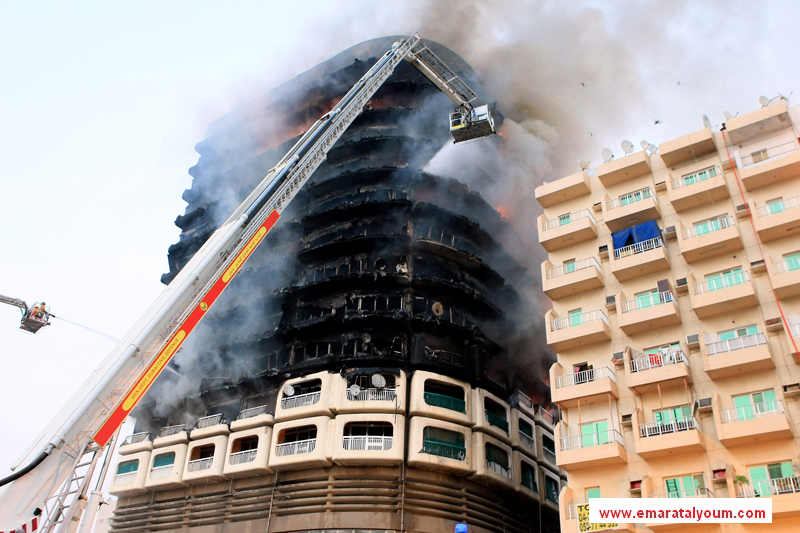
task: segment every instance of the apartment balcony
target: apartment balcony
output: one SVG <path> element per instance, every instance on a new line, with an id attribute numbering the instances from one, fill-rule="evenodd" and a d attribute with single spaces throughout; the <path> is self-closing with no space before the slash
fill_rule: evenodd
<path id="1" fill-rule="evenodd" d="M 593 403 L 607 399 L 609 394 L 615 398 L 619 398 L 618 387 L 614 371 L 608 367 L 602 367 L 579 372 L 562 374 L 563 368 L 560 363 L 554 363 L 550 369 L 550 383 L 556 385 L 551 390 L 552 401 L 562 409 L 577 406 L 579 402 L 582 404 Z"/>
<path id="2" fill-rule="evenodd" d="M 608 318 L 602 310 L 596 310 L 563 318 L 557 318 L 553 310 L 549 310 L 545 316 L 547 326 L 546 333 L 547 343 L 554 351 L 561 352 L 598 343 L 610 341 L 611 337 Z"/>
<path id="3" fill-rule="evenodd" d="M 663 162 L 668 167 L 673 167 L 681 163 L 686 162 L 713 152 L 717 149 L 713 133 L 709 127 L 704 129 L 688 134 L 673 140 L 659 144 L 659 153 Z"/>
<path id="4" fill-rule="evenodd" d="M 719 166 L 713 166 L 684 175 L 672 177 L 667 191 L 669 200 L 676 212 L 682 212 L 687 210 L 723 200 L 730 196 L 724 174 Z"/>
<path id="5" fill-rule="evenodd" d="M 184 443 L 162 447 L 158 447 L 152 452 L 147 470 L 147 475 L 145 483 L 145 488 L 152 491 L 159 491 L 176 489 L 188 486 L 183 480 L 184 470 L 187 454 L 188 445 Z"/>
<path id="6" fill-rule="evenodd" d="M 510 430 L 511 410 L 509 404 L 482 388 L 472 388 L 472 402 L 475 408 L 472 412 L 473 418 L 473 430 L 478 430 L 488 434 L 506 443 L 511 443 L 511 434 Z"/>
<path id="7" fill-rule="evenodd" d="M 111 479 L 111 483 L 109 489 L 110 494 L 117 496 L 133 496 L 148 493 L 145 485 L 151 453 L 152 452 L 148 450 L 127 454 L 129 455 L 120 458 L 115 468 L 117 472 Z"/>
<path id="8" fill-rule="evenodd" d="M 695 283 L 690 293 L 690 302 L 692 308 L 699 318 L 706 318 L 741 309 L 757 306 L 759 302 L 755 292 L 755 288 L 747 271 L 744 271 L 740 274 L 727 276 L 711 281 Z M 690 273 L 689 279 L 692 284 L 694 279 Z"/>
<path id="9" fill-rule="evenodd" d="M 272 428 L 267 426 L 261 426 L 234 432 L 229 436 L 226 454 L 227 459 L 224 463 L 223 475 L 230 478 L 241 478 L 263 476 L 274 472 L 268 467 L 272 436 Z M 249 445 L 243 449 L 245 442 Z"/>
<path id="10" fill-rule="evenodd" d="M 333 436 L 335 429 L 335 421 L 323 415 L 309 418 L 278 423 L 273 427 L 271 448 L 268 461 L 268 467 L 273 471 L 296 470 L 332 466 Z"/>
<path id="11" fill-rule="evenodd" d="M 474 460 L 475 474 L 469 477 L 483 485 L 496 487 L 502 489 L 510 489 L 514 487 L 513 472 L 513 451 L 510 446 L 481 432 L 473 431 L 471 439 L 472 453 Z M 490 456 L 487 452 L 487 444 L 497 449 L 495 456 Z"/>
<path id="12" fill-rule="evenodd" d="M 512 447 L 523 452 L 533 458 L 537 458 L 537 446 L 535 432 L 536 424 L 534 420 L 526 416 L 517 409 L 512 409 L 511 414 L 511 443 Z"/>
<path id="13" fill-rule="evenodd" d="M 742 157 L 741 180 L 746 190 L 750 191 L 766 186 L 773 185 L 800 175 L 800 152 L 795 140 L 759 151 L 753 154 Z"/>
<path id="14" fill-rule="evenodd" d="M 407 463 L 409 467 L 429 470 L 446 472 L 456 475 L 468 475 L 476 472 L 476 468 L 473 464 L 472 430 L 466 427 L 449 422 L 417 416 L 410 418 L 407 457 Z M 460 435 L 460 438 L 447 441 L 437 440 L 435 435 L 437 431 Z"/>
<path id="15" fill-rule="evenodd" d="M 599 260 L 594 256 L 556 267 L 547 259 L 542 264 L 542 271 L 543 289 L 546 295 L 554 300 L 578 294 L 604 286 L 604 277 Z"/>
<path id="16" fill-rule="evenodd" d="M 622 435 L 616 430 L 609 430 L 596 433 L 561 437 L 561 430 L 568 432 L 568 427 L 560 423 L 556 427 L 556 437 L 561 444 L 557 449 L 557 462 L 560 468 L 568 472 L 611 465 L 622 465 L 627 463 L 627 456 Z"/>
<path id="17" fill-rule="evenodd" d="M 733 118 L 726 121 L 726 129 L 729 137 L 732 144 L 741 144 L 749 140 L 771 132 L 778 131 L 791 126 L 789 118 L 787 105 L 783 102 L 779 102 L 775 104 L 763 107 L 755 111 L 739 116 Z"/>
<path id="18" fill-rule="evenodd" d="M 195 427 L 190 433 L 190 440 L 196 440 L 219 435 L 228 435 L 230 432 L 227 422 L 222 414 L 216 414 L 210 416 L 202 417 L 197 420 Z"/>
<path id="19" fill-rule="evenodd" d="M 693 417 L 667 421 L 651 422 L 640 422 L 643 418 L 642 412 L 637 410 L 632 418 L 635 428 L 639 427 L 634 436 L 636 452 L 639 456 L 647 460 L 695 452 L 703 452 L 705 448 L 705 440 L 698 421 Z"/>
<path id="20" fill-rule="evenodd" d="M 119 454 L 123 456 L 141 452 L 144 451 L 153 451 L 153 444 L 150 438 L 150 433 L 146 432 L 140 432 L 127 436 L 119 448 Z"/>
<path id="21" fill-rule="evenodd" d="M 715 409 L 715 419 L 719 441 L 725 446 L 734 446 L 780 439 L 789 439 L 793 438 L 792 424 L 787 415 L 782 401 L 777 400 L 723 409 Z M 718 397 L 715 396 L 712 402 L 718 404 Z"/>
<path id="22" fill-rule="evenodd" d="M 768 242 L 787 237 L 794 236 L 800 233 L 800 197 L 793 197 L 770 204 L 758 207 L 755 214 L 754 221 L 759 237 L 762 242 Z M 798 173 L 800 176 L 800 169 Z"/>
<path id="23" fill-rule="evenodd" d="M 660 208 L 654 193 L 650 186 L 609 200 L 607 194 L 602 206 L 604 215 L 604 221 L 606 225 L 612 232 L 644 222 L 661 218 Z"/>
<path id="24" fill-rule="evenodd" d="M 361 414 L 338 415 L 335 420 L 335 432 L 333 436 L 334 445 L 332 459 L 335 464 L 346 466 L 396 466 L 402 463 L 404 455 L 405 431 L 405 416 L 386 413 L 359 413 Z M 391 432 L 385 431 L 383 435 L 351 435 L 349 429 L 364 423 L 382 423 L 386 427 L 391 426 Z"/>
<path id="25" fill-rule="evenodd" d="M 757 333 L 736 338 L 708 343 L 701 342 L 701 350 L 705 371 L 713 379 L 717 379 L 775 368 L 770 349 L 764 333 Z"/>
<path id="26" fill-rule="evenodd" d="M 756 497 L 772 499 L 772 518 L 792 518 L 800 516 L 800 477 L 784 477 L 737 485 L 736 492 L 737 498 L 751 498 Z"/>
<path id="27" fill-rule="evenodd" d="M 670 260 L 661 237 L 652 239 L 616 249 L 609 256 L 611 271 L 618 281 L 625 281 L 636 277 L 670 269 Z"/>
<path id="28" fill-rule="evenodd" d="M 680 220 L 676 222 L 676 229 L 680 252 L 686 262 L 690 263 L 738 250 L 743 249 L 739 228 L 735 223 L 734 218 L 730 216 L 724 216 L 709 222 L 701 227 L 692 227 L 684 228 Z"/>
<path id="29" fill-rule="evenodd" d="M 240 412 L 235 421 L 231 422 L 230 427 L 231 431 L 236 432 L 266 426 L 271 426 L 275 423 L 273 414 L 267 411 L 267 405 L 255 407 L 244 409 Z"/>
<path id="30" fill-rule="evenodd" d="M 535 197 L 542 207 L 548 208 L 563 202 L 586 195 L 590 194 L 591 190 L 589 175 L 584 171 L 557 180 L 552 182 L 542 184 L 535 189 Z"/>
<path id="31" fill-rule="evenodd" d="M 645 151 L 640 151 L 625 157 L 604 163 L 597 168 L 597 177 L 605 188 L 651 173 L 650 163 L 650 159 Z"/>
<path id="32" fill-rule="evenodd" d="M 410 397 L 409 412 L 410 416 L 421 416 L 449 421 L 466 426 L 471 426 L 473 422 L 472 409 L 478 409 L 482 406 L 473 406 L 471 401 L 472 389 L 469 384 L 444 375 L 423 371 L 416 371 L 410 382 Z M 451 387 L 454 392 L 460 390 L 459 397 L 450 396 L 433 392 L 426 390 L 426 384 L 433 386 L 445 385 Z"/>
<path id="33" fill-rule="evenodd" d="M 791 262 L 786 260 L 782 260 L 771 264 L 772 274 L 771 278 L 774 291 L 777 297 L 781 299 L 793 297 L 800 295 L 800 265 L 795 261 Z"/>
<path id="34" fill-rule="evenodd" d="M 154 439 L 153 444 L 154 448 L 159 448 L 171 446 L 178 444 L 184 444 L 189 442 L 189 437 L 187 429 L 185 425 L 166 426 L 159 431 L 159 436 Z"/>
<path id="35" fill-rule="evenodd" d="M 628 301 L 623 301 L 624 293 L 617 293 L 619 326 L 626 336 L 682 323 L 680 311 L 670 291 L 664 291 L 654 296 L 642 297 Z"/>
<path id="36" fill-rule="evenodd" d="M 223 472 L 225 464 L 228 458 L 227 452 L 228 446 L 228 434 L 224 434 L 205 438 L 190 442 L 188 450 L 182 480 L 188 484 L 202 484 L 211 483 L 227 479 Z M 199 452 L 208 448 L 212 449 L 212 455 L 204 458 Z"/>
<path id="37" fill-rule="evenodd" d="M 336 398 L 331 407 L 337 414 L 370 412 L 379 413 L 394 413 L 405 414 L 407 383 L 406 373 L 400 369 L 399 375 L 384 377 L 385 386 L 380 388 L 374 387 L 361 387 L 357 394 L 353 394 L 354 391 L 350 389 L 346 377 L 335 381 L 339 384 L 334 387 L 334 393 Z M 393 379 L 391 383 L 386 379 Z"/>
<path id="38" fill-rule="evenodd" d="M 627 386 L 634 389 L 639 393 L 643 393 L 657 389 L 660 385 L 661 389 L 693 383 L 688 359 L 680 349 L 672 352 L 652 354 L 645 354 L 635 358 L 630 358 L 626 367 Z"/>
<path id="39" fill-rule="evenodd" d="M 570 213 L 548 220 L 541 214 L 537 219 L 539 231 L 539 242 L 549 253 L 581 242 L 597 238 L 596 222 L 593 215 L 588 209 Z"/>

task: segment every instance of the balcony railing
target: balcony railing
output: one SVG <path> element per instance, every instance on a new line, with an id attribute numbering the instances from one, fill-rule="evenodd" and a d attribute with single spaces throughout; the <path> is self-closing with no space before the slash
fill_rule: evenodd
<path id="1" fill-rule="evenodd" d="M 758 207 L 756 210 L 759 218 L 780 213 L 786 210 L 793 209 L 800 206 L 800 197 L 791 197 L 793 198 L 783 199 L 767 205 Z"/>
<path id="2" fill-rule="evenodd" d="M 608 319 L 604 312 L 600 310 L 595 310 L 578 315 L 574 315 L 563 318 L 551 320 L 551 331 L 555 331 L 565 328 L 579 326 L 583 324 L 598 320 L 601 320 L 610 327 Z"/>
<path id="3" fill-rule="evenodd" d="M 462 446 L 430 440 L 423 440 L 423 446 L 420 452 L 465 462 L 466 458 L 466 448 Z"/>
<path id="4" fill-rule="evenodd" d="M 705 344 L 708 355 L 715 355 L 766 344 L 766 338 L 764 333 L 757 333 L 729 339 Z"/>
<path id="5" fill-rule="evenodd" d="M 198 419 L 195 427 L 198 429 L 214 426 L 219 424 L 224 423 L 223 417 L 222 413 L 204 417 Z"/>
<path id="6" fill-rule="evenodd" d="M 800 261 L 795 259 L 791 261 L 785 260 L 773 263 L 773 269 L 775 274 L 779 274 L 787 272 L 794 271 L 800 269 Z"/>
<path id="7" fill-rule="evenodd" d="M 142 432 L 140 433 L 136 433 L 128 436 L 123 440 L 122 446 L 133 444 L 145 441 L 150 438 L 150 432 Z"/>
<path id="8" fill-rule="evenodd" d="M 651 239 L 620 248 L 614 250 L 614 258 L 618 260 L 624 257 L 628 257 L 637 254 L 663 247 L 663 243 L 660 237 Z"/>
<path id="9" fill-rule="evenodd" d="M 650 495 L 649 498 L 706 498 L 713 497 L 713 493 L 708 489 L 704 487 L 699 487 L 699 488 L 682 491 L 676 491 Z"/>
<path id="10" fill-rule="evenodd" d="M 346 392 L 346 396 L 349 401 L 394 401 L 396 397 L 396 390 L 393 388 L 381 388 L 383 389 L 373 388 L 361 389 L 358 395 L 353 395 L 349 389 L 349 387 Z"/>
<path id="11" fill-rule="evenodd" d="M 282 409 L 289 409 L 311 405 L 318 403 L 321 397 L 321 391 L 320 391 L 283 398 L 281 404 Z"/>
<path id="12" fill-rule="evenodd" d="M 444 395 L 428 392 L 424 392 L 424 400 L 426 404 L 436 407 L 439 407 L 463 413 L 466 413 L 466 404 L 465 400 L 459 399 Z"/>
<path id="13" fill-rule="evenodd" d="M 386 451 L 391 449 L 393 445 L 393 436 L 344 436 L 342 445 L 344 450 L 353 451 Z"/>
<path id="14" fill-rule="evenodd" d="M 680 349 L 670 352 L 649 354 L 644 357 L 631 360 L 631 372 L 638 372 L 684 362 L 688 367 L 689 361 Z"/>
<path id="15" fill-rule="evenodd" d="M 800 477 L 786 477 L 784 478 L 778 478 L 737 485 L 737 497 L 743 498 L 765 496 L 788 494 L 800 492 Z"/>
<path id="16" fill-rule="evenodd" d="M 615 373 L 608 367 L 601 367 L 599 368 L 581 371 L 576 373 L 557 376 L 556 381 L 556 388 L 561 388 L 583 384 L 602 379 L 608 378 L 616 383 Z"/>
<path id="17" fill-rule="evenodd" d="M 520 431 L 519 434 L 520 443 L 525 447 L 530 450 L 535 452 L 536 446 L 534 439 L 530 436 Z"/>
<path id="18" fill-rule="evenodd" d="M 552 425 L 555 424 L 555 415 L 554 415 L 545 409 L 541 407 L 537 407 L 536 413 L 540 413 L 543 420 L 547 422 Z"/>
<path id="19" fill-rule="evenodd" d="M 171 474 L 173 470 L 174 464 L 169 464 L 171 465 L 167 465 L 156 467 L 151 468 L 149 475 L 150 479 L 162 479 L 167 477 Z"/>
<path id="20" fill-rule="evenodd" d="M 704 181 L 710 178 L 721 174 L 719 167 L 714 166 L 693 173 L 688 175 L 673 179 L 672 182 L 672 186 L 673 190 L 689 185 Z"/>
<path id="21" fill-rule="evenodd" d="M 546 231 L 558 227 L 574 222 L 584 218 L 589 218 L 594 223 L 596 223 L 595 219 L 591 212 L 587 209 L 586 209 L 560 216 L 554 219 L 544 221 L 542 225 L 542 231 Z"/>
<path id="22" fill-rule="evenodd" d="M 114 484 L 118 486 L 123 486 L 131 484 L 135 481 L 138 472 L 136 471 L 122 474 L 117 474 L 114 479 Z"/>
<path id="23" fill-rule="evenodd" d="M 741 158 L 743 167 L 764 161 L 775 157 L 781 155 L 795 151 L 798 149 L 796 141 L 791 141 L 779 145 L 761 150 L 745 156 Z"/>
<path id="24" fill-rule="evenodd" d="M 673 296 L 670 291 L 659 292 L 655 297 L 651 294 L 628 301 L 622 302 L 621 306 L 623 314 L 624 313 L 647 308 L 666 303 L 673 302 Z"/>
<path id="25" fill-rule="evenodd" d="M 248 463 L 254 461 L 257 455 L 257 449 L 253 449 L 232 453 L 229 457 L 229 465 L 235 465 Z"/>
<path id="26" fill-rule="evenodd" d="M 546 270 L 546 277 L 548 280 L 567 274 L 582 270 L 588 268 L 594 267 L 602 272 L 602 269 L 598 261 L 594 256 L 581 260 L 566 264 Z"/>
<path id="27" fill-rule="evenodd" d="M 648 187 L 632 192 L 606 202 L 606 210 L 612 210 L 616 208 L 628 205 L 654 196 L 652 189 Z"/>
<path id="28" fill-rule="evenodd" d="M 728 423 L 749 420 L 777 414 L 784 413 L 784 407 L 781 400 L 775 400 L 773 401 L 763 402 L 744 405 L 732 408 L 725 409 L 721 411 L 721 419 L 722 423 Z"/>
<path id="29" fill-rule="evenodd" d="M 546 449 L 548 448 L 543 448 L 543 454 L 547 462 L 554 465 L 556 464 L 556 454 L 554 450 Z"/>
<path id="30" fill-rule="evenodd" d="M 507 420 L 502 417 L 495 414 L 485 409 L 485 416 L 487 421 L 489 425 L 497 427 L 506 433 L 510 432 L 509 431 L 509 425 Z"/>
<path id="31" fill-rule="evenodd" d="M 206 470 L 211 468 L 214 459 L 212 456 L 207 458 L 200 459 L 194 460 L 189 462 L 187 466 L 187 472 L 194 472 Z"/>
<path id="32" fill-rule="evenodd" d="M 790 333 L 793 338 L 800 337 L 800 324 L 794 324 L 790 326 Z"/>
<path id="33" fill-rule="evenodd" d="M 577 505 L 584 505 L 583 503 L 579 504 L 577 503 L 575 504 L 569 504 L 565 506 L 565 515 L 566 520 L 573 520 L 577 519 Z"/>
<path id="34" fill-rule="evenodd" d="M 236 420 L 241 420 L 258 416 L 267 412 L 267 406 L 263 405 L 242 410 L 238 415 Z"/>
<path id="35" fill-rule="evenodd" d="M 743 284 L 752 280 L 751 279 L 747 271 L 742 271 L 736 273 L 724 275 L 716 279 L 698 283 L 694 285 L 695 294 L 697 295 Z"/>
<path id="36" fill-rule="evenodd" d="M 162 428 L 159 434 L 159 437 L 164 437 L 173 435 L 185 430 L 185 425 L 176 425 Z"/>
<path id="37" fill-rule="evenodd" d="M 316 438 L 311 439 L 280 444 L 276 445 L 276 456 L 287 456 L 299 454 L 304 454 L 313 452 L 315 450 L 316 442 Z"/>
<path id="38" fill-rule="evenodd" d="M 695 417 L 684 417 L 673 420 L 640 424 L 640 437 L 643 438 L 680 432 L 689 430 L 698 429 L 699 425 Z"/>
<path id="39" fill-rule="evenodd" d="M 735 225 L 734 217 L 726 215 L 710 220 L 703 224 L 683 229 L 683 237 L 685 240 L 722 230 Z M 699 232 L 697 228 L 701 228 Z"/>
<path id="40" fill-rule="evenodd" d="M 624 446 L 624 441 L 622 435 L 616 430 L 607 430 L 599 432 L 565 437 L 561 438 L 561 443 L 562 451 L 566 451 L 574 449 L 592 447 L 615 442 Z"/>
<path id="41" fill-rule="evenodd" d="M 488 470 L 505 477 L 510 479 L 510 470 L 508 464 L 503 464 L 487 457 L 486 464 Z"/>

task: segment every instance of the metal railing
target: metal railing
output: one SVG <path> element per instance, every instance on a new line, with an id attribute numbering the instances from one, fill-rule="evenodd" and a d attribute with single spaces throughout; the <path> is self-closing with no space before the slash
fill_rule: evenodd
<path id="1" fill-rule="evenodd" d="M 550 464 L 555 465 L 556 465 L 556 455 L 555 451 L 547 449 L 548 448 L 543 448 L 543 454 L 545 458 Z"/>
<path id="2" fill-rule="evenodd" d="M 135 433 L 126 437 L 123 442 L 121 446 L 133 444 L 149 440 L 150 436 L 150 432 L 141 432 L 139 433 Z"/>
<path id="3" fill-rule="evenodd" d="M 390 450 L 393 446 L 393 436 L 344 436 L 342 444 L 344 450 L 353 451 L 385 451 Z"/>
<path id="4" fill-rule="evenodd" d="M 783 154 L 792 152 L 798 149 L 796 141 L 791 141 L 779 145 L 754 152 L 750 155 L 742 156 L 742 167 L 747 166 L 767 160 Z"/>
<path id="5" fill-rule="evenodd" d="M 724 275 L 712 281 L 708 281 L 697 283 L 694 286 L 695 295 L 697 295 L 707 292 L 711 292 L 725 288 L 741 285 L 752 280 L 751 279 L 747 271 L 738 272 Z"/>
<path id="6" fill-rule="evenodd" d="M 557 330 L 580 325 L 594 321 L 601 320 L 610 327 L 608 319 L 604 312 L 600 310 L 594 310 L 578 315 L 574 315 L 558 319 L 551 320 L 551 331 L 557 331 Z"/>
<path id="7" fill-rule="evenodd" d="M 608 367 L 601 367 L 599 368 L 581 371 L 576 373 L 557 376 L 556 381 L 556 388 L 561 388 L 583 384 L 602 379 L 608 378 L 616 383 L 615 373 Z"/>
<path id="8" fill-rule="evenodd" d="M 788 260 L 783 260 L 774 263 L 773 266 L 774 273 L 777 274 L 783 273 L 791 271 L 800 270 L 800 262 L 796 261 L 791 264 Z"/>
<path id="9" fill-rule="evenodd" d="M 701 487 L 682 491 L 676 491 L 650 495 L 649 498 L 704 498 L 713 497 L 713 493 L 708 489 L 704 487 Z"/>
<path id="10" fill-rule="evenodd" d="M 462 446 L 458 446 L 453 444 L 430 440 L 423 440 L 423 446 L 421 452 L 429 454 L 461 461 L 466 461 L 466 448 Z"/>
<path id="11" fill-rule="evenodd" d="M 299 454 L 311 453 L 315 450 L 316 442 L 316 438 L 311 439 L 280 444 L 276 445 L 276 456 L 282 457 L 283 456 L 287 456 Z"/>
<path id="12" fill-rule="evenodd" d="M 486 462 L 487 470 L 494 472 L 498 474 L 507 478 L 510 478 L 510 472 L 509 465 L 505 464 L 505 465 L 487 457 Z"/>
<path id="13" fill-rule="evenodd" d="M 764 333 L 756 333 L 739 337 L 710 343 L 706 343 L 706 348 L 708 355 L 715 355 L 766 344 L 766 338 Z"/>
<path id="14" fill-rule="evenodd" d="M 321 391 L 282 398 L 281 405 L 282 409 L 289 409 L 311 405 L 318 403 L 321 397 Z"/>
<path id="15" fill-rule="evenodd" d="M 759 217 L 767 216 L 781 213 L 786 210 L 797 208 L 800 204 L 800 197 L 791 197 L 793 198 L 783 199 L 768 205 L 758 207 L 756 210 Z"/>
<path id="16" fill-rule="evenodd" d="M 546 270 L 546 279 L 551 279 L 588 268 L 595 267 L 598 271 L 602 272 L 602 269 L 598 260 L 594 257 L 588 257 L 590 258 L 583 259 Z"/>
<path id="17" fill-rule="evenodd" d="M 199 418 L 196 423 L 196 429 L 200 429 L 217 425 L 224 423 L 223 417 L 222 413 Z"/>
<path id="18" fill-rule="evenodd" d="M 734 217 L 727 215 L 706 221 L 705 225 L 700 225 L 687 228 L 684 228 L 682 232 L 684 240 L 693 238 L 699 235 L 701 236 L 706 234 L 711 233 L 735 226 L 735 222 Z M 698 233 L 697 228 L 700 227 L 706 228 L 700 233 Z M 719 222 L 718 227 L 714 226 L 714 222 Z"/>
<path id="19" fill-rule="evenodd" d="M 509 426 L 508 421 L 500 416 L 493 413 L 485 409 L 485 416 L 487 421 L 489 425 L 497 427 L 503 431 L 508 434 L 509 430 Z"/>
<path id="20" fill-rule="evenodd" d="M 573 520 L 577 519 L 577 505 L 584 505 L 583 503 L 579 504 L 577 503 L 575 504 L 571 504 L 565 505 L 565 516 L 566 520 Z"/>
<path id="21" fill-rule="evenodd" d="M 610 210 L 650 198 L 654 196 L 652 189 L 650 187 L 646 187 L 621 196 L 615 199 L 610 200 L 606 202 L 606 209 Z"/>
<path id="22" fill-rule="evenodd" d="M 772 479 L 737 485 L 737 497 L 741 498 L 787 494 L 800 492 L 800 477 L 789 477 Z"/>
<path id="23" fill-rule="evenodd" d="M 551 413 L 545 409 L 540 406 L 536 411 L 537 414 L 541 414 L 542 419 L 552 425 L 556 424 L 555 423 L 555 415 Z"/>
<path id="24" fill-rule="evenodd" d="M 164 437 L 173 435 L 185 430 L 185 425 L 176 425 L 174 426 L 170 426 L 162 428 L 159 434 L 159 437 Z"/>
<path id="25" fill-rule="evenodd" d="M 616 429 L 565 437 L 561 438 L 561 445 L 562 451 L 566 451 L 574 449 L 592 447 L 615 442 L 624 446 L 624 441 L 622 436 Z"/>
<path id="26" fill-rule="evenodd" d="M 242 410 L 238 415 L 236 420 L 241 420 L 261 415 L 261 414 L 265 414 L 267 410 L 267 406 L 263 405 Z"/>
<path id="27" fill-rule="evenodd" d="M 587 208 L 579 211 L 559 216 L 559 217 L 549 220 L 543 222 L 542 227 L 542 231 L 545 231 L 571 223 L 584 218 L 589 218 L 591 222 L 597 224 L 593 215 Z"/>
<path id="28" fill-rule="evenodd" d="M 660 237 L 651 239 L 620 248 L 614 250 L 614 258 L 616 260 L 659 248 L 663 247 L 663 243 Z"/>
<path id="29" fill-rule="evenodd" d="M 135 471 L 122 474 L 117 474 L 114 478 L 114 484 L 118 486 L 123 486 L 131 484 L 135 481 L 138 471 Z"/>
<path id="30" fill-rule="evenodd" d="M 790 326 L 790 333 L 793 338 L 800 337 L 800 324 L 794 324 Z"/>
<path id="31" fill-rule="evenodd" d="M 189 462 L 187 466 L 187 472 L 194 472 L 206 470 L 211 468 L 214 458 L 215 457 L 210 457 L 201 459 L 194 460 Z"/>
<path id="32" fill-rule="evenodd" d="M 466 413 L 466 404 L 465 400 L 459 399 L 444 395 L 428 392 L 424 392 L 424 400 L 427 405 L 443 408 L 463 413 Z"/>
<path id="33" fill-rule="evenodd" d="M 631 372 L 638 372 L 684 362 L 688 367 L 689 362 L 681 349 L 669 352 L 649 354 L 642 358 L 631 359 Z"/>
<path id="34" fill-rule="evenodd" d="M 149 473 L 149 477 L 151 480 L 158 479 L 162 479 L 167 477 L 171 474 L 173 470 L 174 464 L 169 464 L 171 465 L 167 465 L 151 468 Z"/>
<path id="35" fill-rule="evenodd" d="M 659 305 L 666 303 L 673 302 L 674 298 L 670 291 L 663 291 L 665 292 L 660 292 L 654 297 L 652 293 L 645 297 L 637 298 L 633 300 L 622 302 L 621 305 L 622 312 L 625 313 L 637 310 L 644 309 Z"/>
<path id="36" fill-rule="evenodd" d="M 784 407 L 782 401 L 778 400 L 763 402 L 744 405 L 732 408 L 725 409 L 721 411 L 721 419 L 722 423 L 728 423 L 748 420 L 784 413 Z"/>
<path id="37" fill-rule="evenodd" d="M 520 431 L 519 434 L 520 443 L 525 447 L 530 450 L 536 452 L 536 447 L 535 440 L 530 436 Z"/>
<path id="38" fill-rule="evenodd" d="M 713 166 L 698 171 L 688 175 L 673 179 L 671 183 L 673 190 L 689 185 L 701 182 L 721 174 L 719 167 Z"/>
<path id="39" fill-rule="evenodd" d="M 699 429 L 698 421 L 693 417 L 684 417 L 673 420 L 644 423 L 640 424 L 640 437 L 643 438 L 666 434 L 670 434 L 690 430 Z"/>
<path id="40" fill-rule="evenodd" d="M 384 388 L 380 389 L 376 388 L 369 388 L 367 389 L 361 389 L 358 395 L 353 395 L 348 388 L 346 394 L 347 401 L 394 401 L 396 397 L 396 392 L 395 388 Z"/>
<path id="41" fill-rule="evenodd" d="M 229 465 L 235 465 L 247 463 L 254 461 L 257 455 L 258 449 L 255 449 L 231 453 L 229 457 Z"/>

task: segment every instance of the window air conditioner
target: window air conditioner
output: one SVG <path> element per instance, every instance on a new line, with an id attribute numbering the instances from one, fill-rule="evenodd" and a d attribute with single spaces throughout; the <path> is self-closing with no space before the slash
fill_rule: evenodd
<path id="1" fill-rule="evenodd" d="M 699 412 L 707 412 L 712 410 L 712 398 L 701 398 L 696 401 L 696 406 Z"/>
<path id="2" fill-rule="evenodd" d="M 686 336 L 686 342 L 687 346 L 691 348 L 695 348 L 699 347 L 700 340 L 699 339 L 699 334 L 692 334 Z"/>

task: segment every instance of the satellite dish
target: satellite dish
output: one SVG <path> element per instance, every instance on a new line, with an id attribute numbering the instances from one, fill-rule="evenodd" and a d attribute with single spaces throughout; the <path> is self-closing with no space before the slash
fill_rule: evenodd
<path id="1" fill-rule="evenodd" d="M 601 153 L 601 155 L 603 159 L 606 163 L 611 161 L 614 157 L 613 153 L 610 149 L 606 148 L 604 148 Z"/>
<path id="2" fill-rule="evenodd" d="M 371 335 L 368 333 L 364 333 L 363 335 L 362 333 L 361 339 L 362 343 L 367 344 L 371 342 Z"/>
<path id="3" fill-rule="evenodd" d="M 288 383 L 284 385 L 282 389 L 285 396 L 292 396 L 295 394 L 295 390 L 293 386 Z"/>
<path id="4" fill-rule="evenodd" d="M 770 104 L 770 100 L 768 97 L 764 96 L 760 96 L 759 99 L 760 104 L 764 107 Z"/>
<path id="5" fill-rule="evenodd" d="M 634 149 L 634 145 L 629 141 L 628 140 L 624 140 L 623 142 L 622 140 L 621 146 L 626 155 L 630 154 Z"/>
<path id="6" fill-rule="evenodd" d="M 442 316 L 444 311 L 443 305 L 439 302 L 437 300 L 432 306 L 432 312 L 438 317 Z"/>
<path id="7" fill-rule="evenodd" d="M 650 143 L 648 141 L 644 140 L 640 141 L 640 143 L 642 150 L 647 150 L 649 146 Z"/>
<path id="8" fill-rule="evenodd" d="M 360 394 L 361 390 L 360 386 L 357 384 L 353 384 L 348 389 L 351 396 L 356 397 Z"/>
<path id="9" fill-rule="evenodd" d="M 372 381 L 373 386 L 379 389 L 384 388 L 386 385 L 386 379 L 383 375 L 379 374 L 373 374 L 371 378 L 371 383 Z"/>
<path id="10" fill-rule="evenodd" d="M 735 117 L 736 116 L 727 111 L 724 111 L 723 114 L 726 120 L 729 120 Z"/>
<path id="11" fill-rule="evenodd" d="M 658 151 L 658 146 L 654 144 L 649 144 L 648 149 L 648 150 L 652 156 L 654 154 Z"/>
<path id="12" fill-rule="evenodd" d="M 712 128 L 712 124 L 708 116 L 704 114 L 703 117 L 703 123 L 706 128 Z"/>
<path id="13" fill-rule="evenodd" d="M 588 169 L 589 165 L 590 162 L 588 162 L 582 159 L 578 159 L 577 161 L 580 166 L 582 171 L 584 171 Z"/>

